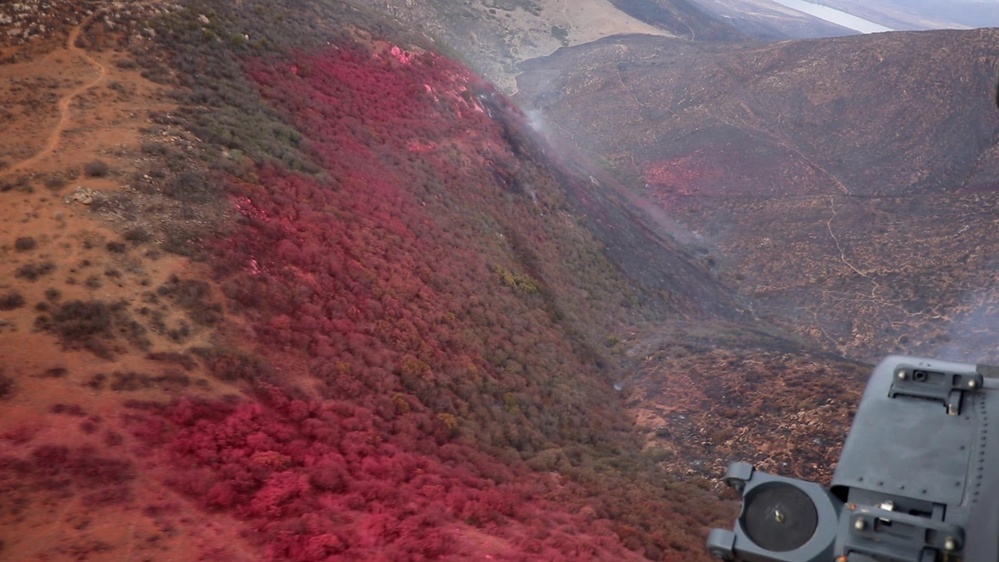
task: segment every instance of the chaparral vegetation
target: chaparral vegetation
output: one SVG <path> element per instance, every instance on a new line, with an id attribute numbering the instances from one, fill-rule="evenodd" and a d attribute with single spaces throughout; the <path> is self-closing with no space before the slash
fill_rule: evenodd
<path id="1" fill-rule="evenodd" d="M 606 187 L 612 179 L 554 151 L 519 109 L 439 42 L 350 1 L 187 1 L 146 5 L 91 3 L 36 22 L 60 41 L 7 57 L 74 57 L 92 72 L 41 103 L 56 131 L 0 174 L 5 195 L 68 206 L 50 218 L 52 232 L 13 233 L 0 251 L 10 258 L 11 285 L 0 285 L 0 310 L 31 319 L 18 336 L 47 344 L 52 356 L 0 368 L 0 398 L 18 421 L 0 427 L 0 522 L 8 529 L 39 528 L 54 520 L 73 537 L 37 549 L 13 533 L 0 535 L 0 554 L 29 552 L 44 559 L 123 559 L 125 548 L 151 558 L 218 560 L 701 560 L 706 529 L 731 523 L 735 505 L 711 477 L 732 456 L 758 455 L 804 477 L 827 474 L 854 395 L 812 363 L 774 388 L 773 404 L 741 391 L 766 385 L 767 369 L 802 347 L 760 324 L 715 279 L 713 259 L 689 254 L 642 219 L 629 199 Z M 122 102 L 128 115 L 140 91 L 154 100 L 133 140 L 42 172 L 21 174 L 86 128 L 65 125 L 74 113 Z M 636 426 L 634 399 L 658 391 L 660 410 L 673 416 L 659 432 L 671 446 L 651 446 Z M 691 382 L 703 359 L 748 373 L 745 384 Z M 750 333 L 763 351 L 751 357 L 716 350 L 723 334 Z M 820 435 L 822 442 L 788 451 L 757 452 L 739 436 L 787 442 Z M 662 385 L 633 385 L 628 376 L 656 363 L 676 370 Z M 665 169 L 648 171 L 648 181 L 691 180 Z M 81 216 L 100 225 L 58 235 Z M 738 433 L 716 426 L 753 421 L 766 422 Z M 3 349 L 31 356 L 5 339 Z"/>

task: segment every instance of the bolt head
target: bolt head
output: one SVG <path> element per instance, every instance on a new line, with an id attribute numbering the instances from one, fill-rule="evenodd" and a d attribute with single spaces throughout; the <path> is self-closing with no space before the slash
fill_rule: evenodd
<path id="1" fill-rule="evenodd" d="M 956 550 L 957 546 L 955 539 L 952 537 L 947 537 L 944 543 L 944 549 L 950 552 Z"/>
<path id="2" fill-rule="evenodd" d="M 859 518 L 855 520 L 854 524 L 854 528 L 857 530 L 863 530 L 866 528 L 866 524 L 864 520 L 861 518 Z"/>

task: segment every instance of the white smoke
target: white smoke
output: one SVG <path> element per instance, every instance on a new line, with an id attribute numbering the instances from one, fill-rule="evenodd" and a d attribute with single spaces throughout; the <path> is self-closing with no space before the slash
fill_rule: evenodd
<path id="1" fill-rule="evenodd" d="M 539 109 L 529 109 L 525 111 L 525 115 L 531 128 L 542 135 L 546 138 L 549 138 L 551 130 L 545 119 L 544 121 L 543 111 Z"/>

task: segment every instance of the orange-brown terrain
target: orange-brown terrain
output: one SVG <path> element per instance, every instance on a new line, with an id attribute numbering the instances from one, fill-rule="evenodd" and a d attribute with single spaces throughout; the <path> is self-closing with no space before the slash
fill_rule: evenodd
<path id="1" fill-rule="evenodd" d="M 221 396 L 234 390 L 225 383 L 207 381 L 203 368 L 175 359 L 184 347 L 218 338 L 217 328 L 192 321 L 189 312 L 158 300 L 173 278 L 200 276 L 203 267 L 177 255 L 161 252 L 140 228 L 125 230 L 90 211 L 113 194 L 128 193 L 143 164 L 141 145 L 145 142 L 179 143 L 179 138 L 149 133 L 150 112 L 170 110 L 174 105 L 163 94 L 163 87 L 145 79 L 125 51 L 88 47 L 96 21 L 113 22 L 155 14 L 154 7 L 104 8 L 93 2 L 86 11 L 64 3 L 45 8 L 31 2 L 0 7 L 3 16 L 31 35 L 5 34 L 2 54 L 3 133 L 0 137 L 0 237 L 0 294 L 0 375 L 3 399 L 0 421 L 0 493 L 3 497 L 0 558 L 7 560 L 154 560 L 169 552 L 178 559 L 193 559 L 200 542 L 224 539 L 238 552 L 234 526 L 221 517 L 207 519 L 164 490 L 153 473 L 145 470 L 120 419 L 124 401 L 162 399 L 192 387 L 205 396 Z M 190 331 L 184 338 L 173 337 L 176 330 Z M 149 329 L 151 316 L 161 328 Z"/>

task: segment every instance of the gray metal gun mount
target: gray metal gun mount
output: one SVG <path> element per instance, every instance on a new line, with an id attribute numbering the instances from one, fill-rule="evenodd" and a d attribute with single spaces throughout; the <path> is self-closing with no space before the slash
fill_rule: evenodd
<path id="1" fill-rule="evenodd" d="M 732 530 L 712 529 L 707 540 L 708 551 L 722 560 L 757 562 L 999 562 L 999 367 L 890 355 L 875 368 L 860 403 L 829 488 L 811 482 L 759 472 L 750 463 L 731 463 L 723 481 L 742 494 L 742 510 Z"/>

